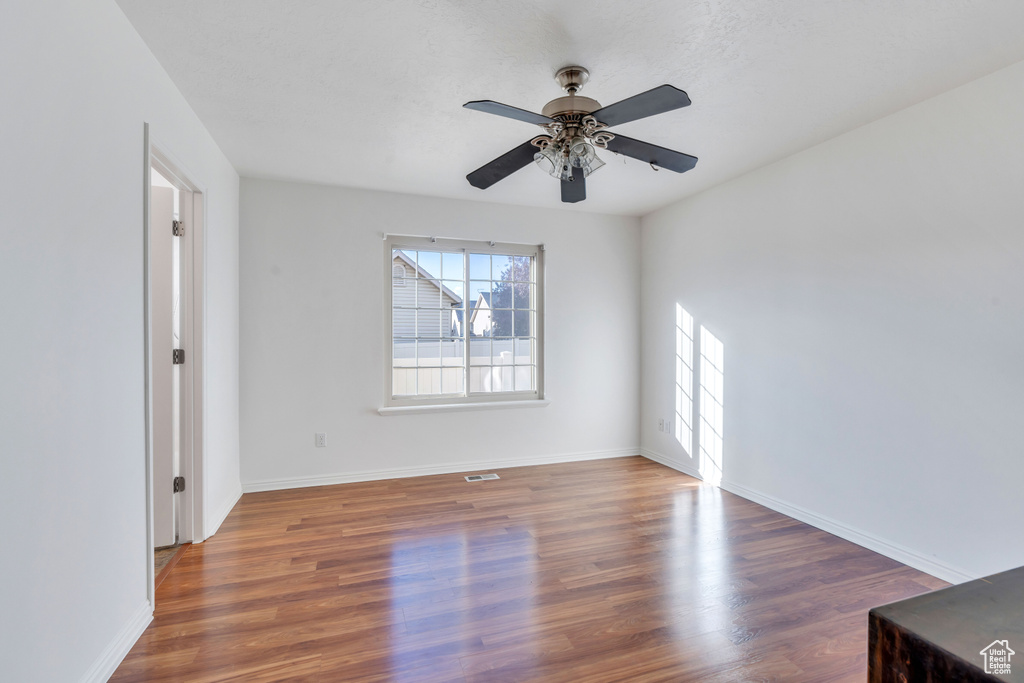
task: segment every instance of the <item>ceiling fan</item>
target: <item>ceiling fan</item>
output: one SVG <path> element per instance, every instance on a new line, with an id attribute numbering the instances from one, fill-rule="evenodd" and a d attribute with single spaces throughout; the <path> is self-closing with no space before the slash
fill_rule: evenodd
<path id="1" fill-rule="evenodd" d="M 680 173 L 693 169 L 697 161 L 696 157 L 606 131 L 610 127 L 688 106 L 691 102 L 684 90 L 665 84 L 603 108 L 595 99 L 576 95 L 589 79 L 588 69 L 578 66 L 560 68 L 554 78 L 568 94 L 548 102 L 539 114 L 489 100 L 467 102 L 463 107 L 539 125 L 546 133 L 531 139 L 467 175 L 467 179 L 474 187 L 485 189 L 534 161 L 549 174 L 561 181 L 561 200 L 573 204 L 586 198 L 585 178 L 605 164 L 596 155 L 595 148 L 601 148 Z"/>

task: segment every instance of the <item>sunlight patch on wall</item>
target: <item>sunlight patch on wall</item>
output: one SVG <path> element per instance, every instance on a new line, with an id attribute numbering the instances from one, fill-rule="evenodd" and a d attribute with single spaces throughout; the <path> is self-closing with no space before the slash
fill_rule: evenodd
<path id="1" fill-rule="evenodd" d="M 677 441 L 692 458 L 693 430 L 692 426 L 693 406 L 693 359 L 694 351 L 693 328 L 693 317 L 677 303 L 676 308 L 676 365 L 674 434 Z"/>
<path id="2" fill-rule="evenodd" d="M 699 434 L 700 456 L 699 471 L 703 480 L 717 486 L 722 480 L 723 457 L 724 351 L 723 343 L 701 325 L 700 330 L 700 386 L 699 403 L 700 413 Z"/>

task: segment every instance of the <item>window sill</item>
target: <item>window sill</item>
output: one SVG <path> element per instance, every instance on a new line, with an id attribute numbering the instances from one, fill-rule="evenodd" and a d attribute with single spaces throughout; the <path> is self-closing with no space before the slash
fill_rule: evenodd
<path id="1" fill-rule="evenodd" d="M 439 413 L 514 408 L 543 408 L 550 404 L 550 399 L 534 399 L 532 400 L 501 401 L 466 403 L 421 405 L 382 407 L 378 409 L 378 413 L 383 416 L 389 416 L 405 414 Z"/>

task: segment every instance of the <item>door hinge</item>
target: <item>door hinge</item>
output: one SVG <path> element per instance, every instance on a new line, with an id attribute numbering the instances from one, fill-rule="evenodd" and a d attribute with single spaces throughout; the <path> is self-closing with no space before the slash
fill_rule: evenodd
<path id="1" fill-rule="evenodd" d="M 185 490 L 185 478 L 181 476 L 178 476 L 173 478 L 173 492 L 176 493 L 181 492 Z"/>
<path id="2" fill-rule="evenodd" d="M 178 365 L 179 364 L 184 364 L 185 360 L 185 353 L 183 349 L 173 349 L 172 354 L 172 364 Z"/>
<path id="3" fill-rule="evenodd" d="M 179 237 L 184 235 L 185 229 L 184 222 L 179 220 L 173 220 L 172 223 L 172 234 Z"/>

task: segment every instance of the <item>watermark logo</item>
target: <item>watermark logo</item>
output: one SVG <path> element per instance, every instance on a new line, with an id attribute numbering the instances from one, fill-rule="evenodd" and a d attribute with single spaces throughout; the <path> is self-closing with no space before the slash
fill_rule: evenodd
<path id="1" fill-rule="evenodd" d="M 1010 648 L 1007 640 L 996 640 L 979 652 L 984 659 L 984 670 L 986 674 L 1007 675 L 1011 674 L 1011 657 L 1016 653 Z"/>

